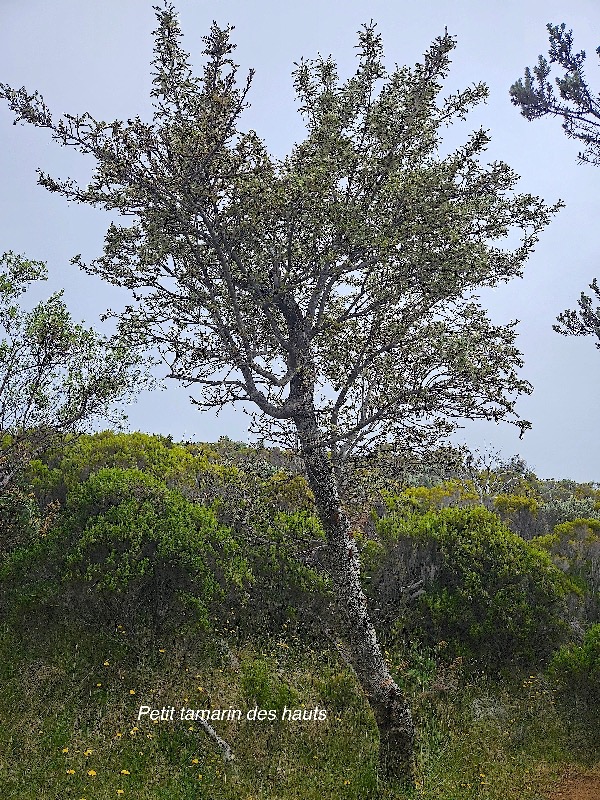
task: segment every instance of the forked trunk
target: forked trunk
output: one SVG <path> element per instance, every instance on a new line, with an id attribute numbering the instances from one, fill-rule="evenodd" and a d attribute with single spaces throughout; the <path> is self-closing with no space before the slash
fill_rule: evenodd
<path id="1" fill-rule="evenodd" d="M 375 717 L 380 737 L 380 764 L 384 774 L 410 784 L 413 780 L 414 727 L 410 707 L 406 698 L 391 676 L 382 654 L 373 625 L 368 614 L 367 601 L 360 582 L 360 564 L 358 550 L 350 531 L 349 520 L 341 508 L 335 478 L 330 460 L 322 443 L 316 423 L 309 414 L 296 422 L 309 484 L 314 494 L 318 513 L 327 537 L 327 567 L 335 588 L 341 618 L 340 622 L 353 667 Z"/>

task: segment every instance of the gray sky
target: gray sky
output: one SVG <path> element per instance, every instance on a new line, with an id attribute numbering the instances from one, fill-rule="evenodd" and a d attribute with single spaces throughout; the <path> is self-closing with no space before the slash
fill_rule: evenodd
<path id="1" fill-rule="evenodd" d="M 373 18 L 382 34 L 388 63 L 413 64 L 445 26 L 459 39 L 446 89 L 451 92 L 481 80 L 490 85 L 490 101 L 473 112 L 466 124 L 451 133 L 453 144 L 465 138 L 468 131 L 481 125 L 491 130 L 490 160 L 503 159 L 523 177 L 517 190 L 539 195 L 551 204 L 561 197 L 567 204 L 545 231 L 523 279 L 484 293 L 484 300 L 496 324 L 520 319 L 518 344 L 526 359 L 522 375 L 534 385 L 534 395 L 519 400 L 519 413 L 534 424 L 521 441 L 511 426 L 469 422 L 458 438 L 473 447 L 498 449 L 507 457 L 518 452 L 540 476 L 600 481 L 598 406 L 600 391 L 600 354 L 591 338 L 564 338 L 550 329 L 557 313 L 571 306 L 599 270 L 600 168 L 576 165 L 577 143 L 566 139 L 556 119 L 527 123 L 509 101 L 508 88 L 547 48 L 546 22 L 563 23 L 574 30 L 576 48 L 587 50 L 589 82 L 600 90 L 600 68 L 595 49 L 600 43 L 600 4 L 595 0 L 454 0 L 431 0 L 413 4 L 396 0 L 310 0 L 288 4 L 273 0 L 179 0 L 178 5 L 185 46 L 197 67 L 201 64 L 202 40 L 212 21 L 235 24 L 236 57 L 243 77 L 251 66 L 256 72 L 242 126 L 256 129 L 276 156 L 283 156 L 304 133 L 292 90 L 290 72 L 299 58 L 332 53 L 344 78 L 353 72 L 358 27 Z M 54 114 L 90 112 L 96 119 L 149 118 L 151 35 L 156 23 L 151 0 L 0 0 L 0 82 L 41 92 Z M 78 153 L 58 147 L 43 130 L 14 125 L 5 104 L 0 102 L 0 251 L 10 249 L 47 262 L 51 278 L 41 297 L 62 286 L 73 317 L 99 327 L 98 316 L 108 307 L 122 305 L 127 295 L 69 266 L 69 259 L 78 252 L 88 261 L 101 253 L 108 215 L 100 210 L 70 204 L 36 185 L 36 166 L 58 178 L 69 176 L 86 183 L 92 165 Z M 248 418 L 239 410 L 202 415 L 188 402 L 188 390 L 170 380 L 167 390 L 144 395 L 129 410 L 130 428 L 211 442 L 224 434 L 244 440 Z"/>

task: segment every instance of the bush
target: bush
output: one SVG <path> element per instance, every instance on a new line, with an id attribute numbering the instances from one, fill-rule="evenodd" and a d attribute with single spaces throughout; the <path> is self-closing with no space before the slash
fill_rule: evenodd
<path id="1" fill-rule="evenodd" d="M 13 549 L 31 544 L 40 533 L 42 523 L 35 499 L 18 488 L 14 487 L 0 493 L 0 560 Z"/>
<path id="2" fill-rule="evenodd" d="M 552 531 L 557 525 L 575 521 L 582 518 L 600 520 L 600 507 L 597 499 L 590 497 L 581 497 L 574 496 L 564 499 L 553 499 L 548 501 L 541 505 L 539 514 L 540 522 L 545 532 Z"/>
<path id="3" fill-rule="evenodd" d="M 377 529 L 386 545 L 377 571 L 368 584 L 368 591 L 375 605 L 375 618 L 392 624 L 396 636 L 406 641 L 418 640 L 430 647 L 441 641 L 448 642 L 447 653 L 449 657 L 463 656 L 487 668 L 495 669 L 512 665 L 531 666 L 544 661 L 562 640 L 566 629 L 563 619 L 565 598 L 571 584 L 547 555 L 508 530 L 494 514 L 481 507 L 473 508 L 448 508 L 420 515 L 394 514 L 378 522 Z M 414 586 L 422 580 L 421 592 Z M 413 584 L 412 594 L 406 590 Z"/>
<path id="4" fill-rule="evenodd" d="M 220 526 L 210 510 L 192 503 L 154 478 L 137 470 L 101 469 L 72 491 L 52 534 L 32 548 L 23 548 L 8 561 L 6 574 L 18 595 L 28 586 L 28 597 L 43 596 L 46 601 L 89 623 L 112 626 L 127 619 L 127 627 L 141 627 L 156 631 L 172 612 L 207 624 L 209 610 L 233 583 L 240 584 L 248 574 L 238 546 L 227 529 Z"/>
<path id="5" fill-rule="evenodd" d="M 306 641 L 320 638 L 329 603 L 329 587 L 323 576 L 307 563 L 313 550 L 323 543 L 324 535 L 315 517 L 304 511 L 291 514 L 277 511 L 270 520 L 256 519 L 246 541 L 242 540 L 251 578 L 246 587 L 245 602 L 231 607 L 230 623 L 237 629 L 242 640 L 250 639 L 256 643 L 257 637 L 296 633 Z"/>
<path id="6" fill-rule="evenodd" d="M 538 519 L 539 503 L 534 497 L 510 494 L 500 494 L 494 497 L 493 507 L 503 523 L 513 532 L 525 539 L 529 540 L 541 532 L 540 523 Z"/>
<path id="7" fill-rule="evenodd" d="M 596 714 L 600 704 L 600 623 L 589 628 L 581 645 L 573 644 L 561 647 L 551 660 L 548 669 L 548 674 L 557 687 L 559 693 L 563 699 L 572 698 L 580 705 Z"/>
<path id="8" fill-rule="evenodd" d="M 183 446 L 172 442 L 169 438 L 137 432 L 131 433 L 115 433 L 109 430 L 91 435 L 83 435 L 73 439 L 64 446 L 48 452 L 40 459 L 33 461 L 29 467 L 27 477 L 40 503 L 44 505 L 54 500 L 64 503 L 70 491 L 86 481 L 91 476 L 103 468 L 134 469 L 140 470 L 173 488 L 195 489 L 197 474 L 208 467 L 214 454 L 206 447 L 199 448 L 199 452 L 192 454 Z"/>
<path id="9" fill-rule="evenodd" d="M 240 684 L 243 697 L 248 704 L 255 704 L 262 709 L 275 709 L 281 712 L 285 706 L 293 706 L 299 704 L 299 697 L 296 691 L 286 682 L 282 673 L 273 659 L 259 658 L 257 659 L 246 659 L 242 661 L 241 667 Z"/>
<path id="10" fill-rule="evenodd" d="M 572 609 L 572 617 L 584 626 L 600 620 L 600 520 L 592 519 L 578 519 L 555 526 L 554 533 L 539 537 L 533 543 L 550 553 L 553 562 L 581 588 L 581 597 Z"/>
<path id="11" fill-rule="evenodd" d="M 400 497 L 406 499 L 416 511 L 425 512 L 452 506 L 464 507 L 478 504 L 479 499 L 471 483 L 455 479 L 451 479 L 431 487 L 408 487 L 401 493 Z"/>

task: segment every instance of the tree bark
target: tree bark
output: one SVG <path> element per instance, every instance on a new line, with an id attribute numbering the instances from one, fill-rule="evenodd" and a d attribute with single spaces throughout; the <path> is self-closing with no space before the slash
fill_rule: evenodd
<path id="1" fill-rule="evenodd" d="M 380 766 L 384 775 L 413 785 L 414 727 L 410 707 L 405 696 L 393 679 L 384 660 L 374 627 L 369 617 L 366 598 L 360 580 L 360 563 L 358 549 L 351 534 L 349 521 L 341 507 L 333 468 L 317 425 L 314 411 L 307 410 L 294 418 L 309 485 L 315 497 L 316 508 L 327 538 L 327 569 L 334 585 L 342 629 L 353 667 L 374 715 L 380 738 Z"/>

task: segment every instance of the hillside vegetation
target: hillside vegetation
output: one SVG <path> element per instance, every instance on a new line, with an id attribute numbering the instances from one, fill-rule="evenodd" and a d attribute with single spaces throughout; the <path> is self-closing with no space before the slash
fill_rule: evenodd
<path id="1" fill-rule="evenodd" d="M 600 743 L 597 711 L 600 695 L 600 491 L 593 485 L 538 480 L 520 461 L 445 479 L 404 480 L 348 503 L 361 556 L 365 592 L 395 680 L 409 693 L 418 729 L 416 790 L 408 792 L 378 777 L 377 728 L 336 631 L 327 566 L 321 559 L 322 532 L 299 462 L 281 450 L 241 445 L 224 438 L 214 444 L 177 444 L 165 437 L 107 432 L 80 437 L 32 462 L 19 485 L 0 496 L 0 575 L 4 589 L 0 595 L 0 783 L 3 797 L 24 800 L 131 798 L 138 800 L 205 798 L 256 800 L 328 798 L 540 798 L 567 764 L 594 764 Z"/>

